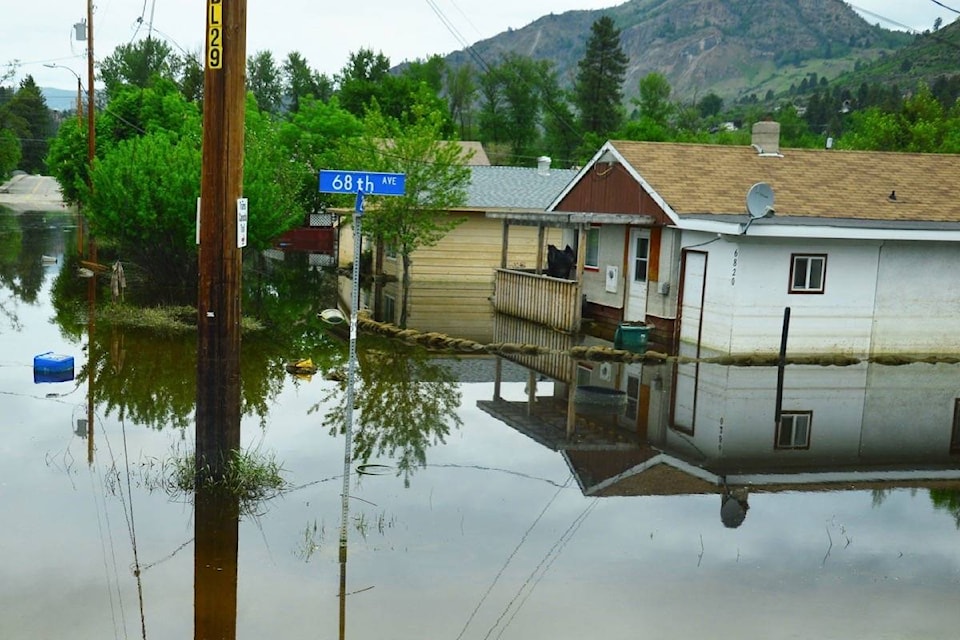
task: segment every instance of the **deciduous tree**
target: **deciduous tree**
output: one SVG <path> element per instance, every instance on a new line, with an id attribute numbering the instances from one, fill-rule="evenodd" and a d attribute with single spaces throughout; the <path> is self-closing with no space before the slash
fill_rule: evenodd
<path id="1" fill-rule="evenodd" d="M 349 147 L 345 155 L 357 170 L 371 170 L 406 174 L 406 190 L 404 196 L 379 198 L 364 218 L 364 233 L 393 248 L 402 259 L 403 271 L 402 278 L 403 286 L 400 325 L 406 326 L 412 255 L 417 248 L 434 245 L 463 220 L 450 214 L 450 209 L 463 205 L 471 174 L 464 162 L 459 145 L 444 140 L 445 117 L 443 113 L 430 110 L 430 103 L 412 104 L 409 125 L 386 117 L 376 109 L 371 109 L 365 119 L 363 137 Z"/>

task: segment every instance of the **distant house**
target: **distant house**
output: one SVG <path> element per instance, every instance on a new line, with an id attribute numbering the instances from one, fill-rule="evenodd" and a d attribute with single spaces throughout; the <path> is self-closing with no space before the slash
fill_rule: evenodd
<path id="1" fill-rule="evenodd" d="M 582 309 L 596 335 L 609 338 L 623 322 L 646 322 L 658 347 L 691 355 L 778 353 L 786 308 L 790 309 L 788 348 L 791 354 L 829 354 L 866 355 L 960 353 L 960 157 L 954 155 L 779 149 L 779 124 L 765 122 L 756 124 L 751 147 L 613 141 L 606 143 L 548 207 L 539 224 L 565 229 L 565 241 L 578 248 L 578 283 L 584 300 L 564 302 Z M 528 215 L 493 214 L 507 225 L 532 223 Z M 531 307 L 519 315 L 531 318 L 542 311 Z"/>
<path id="2" fill-rule="evenodd" d="M 503 237 L 500 223 L 487 217 L 489 212 L 509 212 L 515 215 L 541 214 L 576 174 L 575 170 L 553 169 L 545 157 L 538 168 L 470 165 L 471 176 L 465 204 L 445 214 L 464 220 L 435 246 L 418 248 L 411 256 L 411 289 L 409 293 L 408 326 L 486 341 L 491 335 L 493 310 L 489 299 L 493 290 L 493 270 L 502 266 L 531 273 L 542 273 L 545 267 L 546 243 L 560 241 L 560 232 L 538 234 L 536 226 L 518 227 L 513 230 L 508 251 L 503 251 Z M 377 286 L 366 304 L 378 320 L 395 323 L 399 320 L 402 279 L 402 263 L 389 247 L 380 247 L 381 257 L 373 262 L 378 273 Z M 349 243 L 341 239 L 341 247 Z"/>

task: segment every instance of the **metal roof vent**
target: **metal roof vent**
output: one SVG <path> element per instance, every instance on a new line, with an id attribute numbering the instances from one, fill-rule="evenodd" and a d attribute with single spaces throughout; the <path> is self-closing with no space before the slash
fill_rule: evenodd
<path id="1" fill-rule="evenodd" d="M 758 154 L 762 156 L 782 157 L 779 146 L 780 138 L 780 123 L 772 121 L 761 121 L 755 123 L 752 128 L 752 147 L 757 150 Z"/>
<path id="2" fill-rule="evenodd" d="M 549 175 L 550 171 L 551 162 L 551 158 L 547 156 L 541 156 L 537 158 L 538 166 L 538 174 L 544 176 Z"/>

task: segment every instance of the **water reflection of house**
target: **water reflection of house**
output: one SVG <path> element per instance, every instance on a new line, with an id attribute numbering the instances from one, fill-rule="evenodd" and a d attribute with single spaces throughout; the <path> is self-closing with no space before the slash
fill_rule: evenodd
<path id="1" fill-rule="evenodd" d="M 504 400 L 496 383 L 492 400 L 477 402 L 480 408 L 543 445 L 562 453 L 586 495 L 659 495 L 681 493 L 721 493 L 723 486 L 749 487 L 753 491 L 841 489 L 913 486 L 960 488 L 960 366 L 951 364 L 888 366 L 867 363 L 846 367 L 794 366 L 784 368 L 782 391 L 778 395 L 778 368 L 574 361 L 559 354 L 544 356 L 503 356 L 529 368 L 528 394 L 524 400 Z M 623 392 L 625 400 L 616 411 L 581 404 L 577 388 L 604 386 Z M 499 324 L 498 339 L 533 331 L 527 324 L 511 319 Z"/>
<path id="2" fill-rule="evenodd" d="M 689 354 L 708 349 L 721 354 L 777 353 L 785 308 L 792 308 L 789 347 L 792 353 L 839 353 L 852 355 L 960 353 L 960 299 L 954 294 L 960 285 L 960 201 L 956 178 L 959 156 L 779 148 L 779 124 L 766 121 L 755 126 L 752 147 L 608 141 L 540 218 L 540 224 L 564 230 L 565 240 L 578 247 L 579 281 L 567 287 L 574 293 L 579 285 L 587 304 L 574 296 L 527 295 L 521 309 L 500 306 L 501 301 L 514 300 L 517 287 L 533 291 L 548 286 L 502 268 L 497 274 L 495 299 L 498 310 L 532 319 L 561 304 L 578 315 L 582 306 L 592 333 L 609 338 L 620 322 L 643 321 L 654 327 L 654 340 L 672 352 L 682 345 Z M 508 225 L 531 223 L 530 216 L 490 213 Z M 579 315 L 567 330 L 579 330 Z M 751 216 L 745 200 L 753 192 Z"/>
<path id="3" fill-rule="evenodd" d="M 420 247 L 412 253 L 411 286 L 409 293 L 408 326 L 483 341 L 489 340 L 493 319 L 493 309 L 489 299 L 493 291 L 493 270 L 504 262 L 513 268 L 534 274 L 543 270 L 546 243 L 559 241 L 559 232 L 539 233 L 536 226 L 519 226 L 511 230 L 509 251 L 503 252 L 503 229 L 499 222 L 486 216 L 492 212 L 509 212 L 515 215 L 541 213 L 576 174 L 576 170 L 550 169 L 549 159 L 543 159 L 540 167 L 470 166 L 471 176 L 465 204 L 444 214 L 464 220 L 433 247 Z M 377 320 L 398 322 L 402 297 L 402 262 L 388 247 L 381 247 L 380 257 L 374 260 L 379 270 L 378 285 L 365 301 Z"/>

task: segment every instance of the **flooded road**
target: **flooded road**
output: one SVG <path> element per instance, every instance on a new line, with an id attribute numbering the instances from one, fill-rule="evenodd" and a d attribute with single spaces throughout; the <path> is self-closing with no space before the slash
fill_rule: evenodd
<path id="1" fill-rule="evenodd" d="M 960 619 L 960 462 L 956 444 L 960 366 L 788 367 L 783 402 L 791 430 L 773 430 L 776 369 L 575 364 L 582 387 L 622 380 L 626 402 L 614 411 L 575 406 L 564 384 L 543 374 L 549 364 L 431 354 L 360 338 L 359 424 L 349 503 L 349 548 L 344 582 L 338 555 L 344 451 L 336 420 L 344 396 L 341 382 L 323 374 L 344 366 L 346 345 L 305 331 L 296 338 L 244 338 L 242 447 L 279 462 L 289 486 L 278 497 L 250 503 L 170 489 L 164 478 L 193 447 L 195 337 L 115 330 L 99 322 L 94 339 L 93 430 L 88 429 L 89 345 L 82 313 L 59 301 L 75 277 L 63 263 L 72 223 L 68 216 L 0 215 L 0 504 L 4 515 L 0 535 L 0 638 L 339 638 L 363 639 L 608 638 L 954 638 Z M 50 351 L 75 357 L 74 379 L 61 382 L 35 382 L 34 356 Z M 317 375 L 298 378 L 283 371 L 284 361 L 308 354 L 322 367 Z"/>

